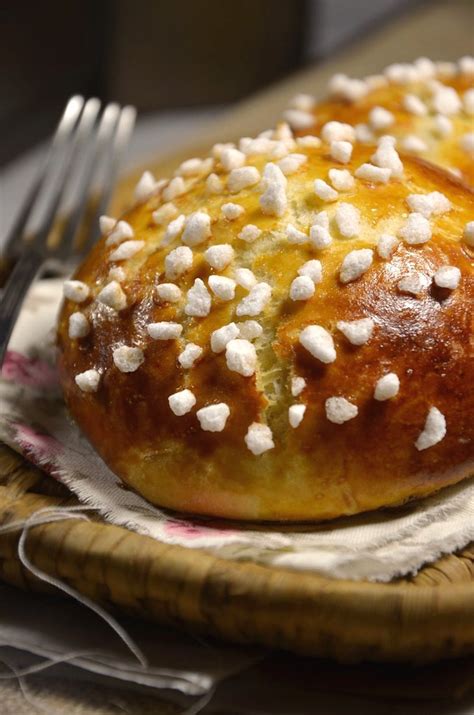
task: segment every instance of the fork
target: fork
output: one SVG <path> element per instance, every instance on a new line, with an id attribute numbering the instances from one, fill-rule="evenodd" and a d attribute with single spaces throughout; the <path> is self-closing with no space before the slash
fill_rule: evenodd
<path id="1" fill-rule="evenodd" d="M 31 187 L 6 240 L 4 256 L 18 255 L 18 259 L 5 285 L 0 304 L 0 368 L 3 363 L 9 340 L 27 290 L 36 277 L 52 262 L 64 268 L 87 252 L 99 236 L 99 216 L 105 212 L 110 199 L 120 160 L 127 145 L 135 124 L 136 110 L 131 106 L 120 107 L 117 103 L 108 103 L 100 117 L 101 103 L 96 97 L 86 100 L 77 94 L 69 99 L 50 145 L 45 161 Z M 52 230 L 60 214 L 66 188 L 77 174 L 78 183 L 73 193 L 73 207 L 59 233 L 57 240 L 51 241 Z M 96 193 L 94 217 L 84 241 L 77 241 L 79 229 L 90 204 L 91 185 L 95 177 L 100 177 Z M 46 198 L 39 228 L 31 240 L 27 240 L 25 229 L 32 214 L 45 194 Z"/>

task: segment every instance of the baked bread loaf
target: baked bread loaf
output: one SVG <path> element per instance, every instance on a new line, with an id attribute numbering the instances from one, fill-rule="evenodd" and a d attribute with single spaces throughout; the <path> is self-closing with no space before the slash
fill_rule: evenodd
<path id="1" fill-rule="evenodd" d="M 397 138 L 397 149 L 422 157 L 452 171 L 462 179 L 474 186 L 474 58 L 464 57 L 457 64 L 450 62 L 435 63 L 423 57 L 412 64 L 397 64 L 387 67 L 383 74 L 368 77 L 363 80 L 353 79 L 341 74 L 333 76 L 328 85 L 328 98 L 320 102 L 310 95 L 300 94 L 294 97 L 284 115 L 296 134 L 320 133 L 324 125 L 326 138 L 345 136 L 332 131 L 328 122 L 334 120 L 352 125 L 353 129 L 346 130 L 361 142 L 375 144 L 381 136 L 389 134 Z"/>
<path id="2" fill-rule="evenodd" d="M 287 124 L 276 129 L 234 145 L 215 145 L 211 157 L 184 162 L 171 180 L 156 181 L 146 172 L 137 186 L 137 204 L 118 222 L 106 216 L 101 219 L 104 236 L 66 286 L 58 327 L 59 363 L 66 400 L 74 418 L 113 471 L 152 503 L 188 513 L 252 520 L 322 520 L 397 504 L 467 478 L 473 473 L 474 412 L 472 342 L 474 194 L 453 176 L 414 157 L 399 155 L 388 137 L 376 149 L 352 142 L 343 151 L 309 136 L 294 140 Z"/>

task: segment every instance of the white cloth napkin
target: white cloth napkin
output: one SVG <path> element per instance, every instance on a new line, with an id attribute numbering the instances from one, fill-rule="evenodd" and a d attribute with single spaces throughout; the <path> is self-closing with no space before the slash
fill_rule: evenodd
<path id="1" fill-rule="evenodd" d="M 366 672 L 357 665 L 340 665 L 337 687 L 334 666 L 328 666 L 333 677 L 328 680 L 327 661 L 270 651 L 260 648 L 224 644 L 210 639 L 197 639 L 171 628 L 124 618 L 122 625 L 147 658 L 147 665 L 141 666 L 104 622 L 79 603 L 49 596 L 23 592 L 0 584 L 0 696 L 2 679 L 12 674 L 11 668 L 22 678 L 24 697 L 19 694 L 10 709 L 0 706 L 1 713 L 46 712 L 50 715 L 64 715 L 66 710 L 58 708 L 56 699 L 46 697 L 55 693 L 55 682 L 61 682 L 60 694 L 66 692 L 74 713 L 92 712 L 81 699 L 90 682 L 104 687 L 104 711 L 109 712 L 107 694 L 124 692 L 150 695 L 158 692 L 161 700 L 173 703 L 182 715 L 210 714 L 261 715 L 344 715 L 348 714 L 383 715 L 472 715 L 474 704 L 472 695 L 459 701 L 408 699 L 404 688 L 418 675 L 415 667 L 402 669 L 388 666 L 392 682 L 391 690 L 399 692 L 399 699 L 381 697 L 377 692 L 369 697 L 373 680 L 380 672 L 376 666 Z M 44 668 L 38 675 L 21 676 L 38 667 Z M 138 705 L 129 710 L 136 714 L 140 711 Z M 25 698 L 35 707 L 28 708 Z"/>
<path id="2" fill-rule="evenodd" d="M 379 511 L 312 527 L 269 528 L 257 531 L 226 524 L 173 516 L 149 504 L 139 495 L 120 488 L 120 481 L 106 466 L 67 415 L 57 381 L 51 337 L 61 296 L 61 283 L 56 280 L 43 280 L 33 286 L 26 301 L 13 335 L 0 383 L 0 439 L 25 455 L 67 486 L 83 504 L 95 507 L 106 520 L 163 542 L 181 545 L 188 548 L 202 548 L 229 559 L 251 560 L 269 565 L 316 572 L 329 577 L 388 581 L 395 577 L 415 572 L 424 564 L 464 546 L 474 539 L 474 481 L 470 479 L 426 499 L 391 510 Z"/>

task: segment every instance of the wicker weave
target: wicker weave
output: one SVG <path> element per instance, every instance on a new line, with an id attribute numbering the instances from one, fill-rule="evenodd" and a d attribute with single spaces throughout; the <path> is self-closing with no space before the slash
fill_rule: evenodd
<path id="1" fill-rule="evenodd" d="M 75 520 L 64 520 L 32 528 L 27 541 L 27 555 L 37 566 L 96 600 L 154 620 L 185 625 L 195 631 L 217 635 L 236 642 L 258 643 L 287 648 L 296 652 L 321 655 L 340 660 L 395 660 L 426 661 L 474 653 L 474 545 L 425 568 L 415 577 L 384 584 L 331 580 L 316 575 L 223 560 L 204 552 L 163 544 L 113 525 Z M 3 445 L 0 449 L 0 523 L 24 519 L 40 507 L 76 503 L 54 480 L 29 465 Z M 18 531 L 0 536 L 0 576 L 6 581 L 25 588 L 44 589 L 22 566 L 17 555 Z"/>

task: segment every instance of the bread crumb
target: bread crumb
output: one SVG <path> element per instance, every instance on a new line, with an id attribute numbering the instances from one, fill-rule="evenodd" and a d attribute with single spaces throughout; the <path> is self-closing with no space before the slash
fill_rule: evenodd
<path id="1" fill-rule="evenodd" d="M 270 215 L 281 216 L 285 213 L 287 206 L 287 202 L 286 191 L 287 181 L 281 169 L 275 164 L 270 162 L 266 164 L 264 171 L 262 184 L 264 190 L 260 198 L 260 205 L 263 213 Z"/>
<path id="2" fill-rule="evenodd" d="M 144 353 L 140 348 L 127 346 L 124 345 L 113 350 L 113 361 L 118 370 L 124 373 L 135 372 L 141 365 L 144 361 Z"/>
<path id="3" fill-rule="evenodd" d="M 359 143 L 366 144 L 371 144 L 374 142 L 375 138 L 374 132 L 372 130 L 367 124 L 363 123 L 357 123 L 354 128 L 356 139 Z"/>
<path id="4" fill-rule="evenodd" d="M 298 93 L 290 100 L 289 107 L 295 109 L 296 109 L 306 112 L 308 112 L 312 110 L 316 103 L 316 98 L 313 96 L 306 93 Z"/>
<path id="5" fill-rule="evenodd" d="M 337 327 L 345 336 L 351 344 L 358 346 L 365 344 L 371 337 L 374 329 L 374 322 L 370 317 L 352 321 L 340 321 L 337 323 Z"/>
<path id="6" fill-rule="evenodd" d="M 169 406 L 174 415 L 178 416 L 182 416 L 190 412 L 196 403 L 196 398 L 193 392 L 188 389 L 184 389 L 169 396 L 168 399 Z"/>
<path id="7" fill-rule="evenodd" d="M 165 258 L 165 273 L 167 278 L 173 280 L 181 276 L 191 268 L 193 263 L 193 254 L 190 248 L 186 246 L 179 246 L 171 251 Z"/>
<path id="8" fill-rule="evenodd" d="M 377 381 L 374 393 L 374 398 L 379 401 L 384 401 L 391 399 L 397 395 L 399 391 L 400 383 L 398 376 L 394 373 L 388 373 L 382 377 Z"/>
<path id="9" fill-rule="evenodd" d="M 99 224 L 101 235 L 106 236 L 110 234 L 113 230 L 117 223 L 117 219 L 105 215 L 99 216 Z"/>
<path id="10" fill-rule="evenodd" d="M 231 142 L 224 143 L 218 143 L 214 144 L 211 150 L 212 156 L 216 159 L 220 159 L 223 152 L 227 149 L 235 148 L 235 144 Z"/>
<path id="11" fill-rule="evenodd" d="M 247 290 L 249 290 L 254 287 L 257 283 L 257 279 L 251 270 L 246 268 L 237 268 L 234 272 L 234 277 L 238 285 L 242 287 Z"/>
<path id="12" fill-rule="evenodd" d="M 348 170 L 344 169 L 337 169 L 333 168 L 328 171 L 329 178 L 334 188 L 338 191 L 349 191 L 354 187 L 355 183 L 354 178 Z"/>
<path id="13" fill-rule="evenodd" d="M 220 161 L 225 171 L 230 172 L 235 169 L 241 167 L 245 164 L 246 160 L 246 156 L 239 150 L 233 147 L 225 147 L 220 154 Z"/>
<path id="14" fill-rule="evenodd" d="M 231 221 L 235 220 L 241 216 L 245 211 L 243 207 L 237 204 L 230 202 L 221 205 L 221 212 L 225 218 Z"/>
<path id="15" fill-rule="evenodd" d="M 253 316 L 259 315 L 263 310 L 271 298 L 272 290 L 269 284 L 264 282 L 260 282 L 253 286 L 247 296 L 244 297 L 237 306 L 236 311 L 237 316 L 242 316 L 246 315 Z"/>
<path id="16" fill-rule="evenodd" d="M 190 214 L 186 220 L 182 237 L 182 242 L 188 246 L 195 246 L 200 244 L 207 240 L 211 236 L 210 219 L 209 215 L 202 211 L 197 211 Z"/>
<path id="17" fill-rule="evenodd" d="M 292 396 L 296 397 L 300 395 L 304 390 L 306 386 L 306 380 L 299 376 L 294 376 L 291 381 L 291 392 Z"/>
<path id="18" fill-rule="evenodd" d="M 379 138 L 377 149 L 371 157 L 372 162 L 377 166 L 384 169 L 389 169 L 392 177 L 398 178 L 402 177 L 404 169 L 403 164 L 395 148 L 395 138 L 389 135 L 385 135 Z"/>
<path id="19" fill-rule="evenodd" d="M 333 202 L 338 199 L 338 192 L 333 189 L 328 183 L 321 179 L 316 179 L 313 185 L 315 194 L 319 198 L 324 201 Z"/>
<path id="20" fill-rule="evenodd" d="M 464 111 L 469 115 L 472 116 L 474 115 L 474 88 L 471 88 L 464 93 L 463 98 Z"/>
<path id="21" fill-rule="evenodd" d="M 246 224 L 242 229 L 238 235 L 238 238 L 247 242 L 251 243 L 261 236 L 262 232 L 256 225 L 250 224 Z"/>
<path id="22" fill-rule="evenodd" d="M 208 173 L 212 167 L 213 162 L 212 158 L 201 159 L 201 158 L 194 157 L 183 161 L 174 174 L 186 177 L 190 177 L 199 176 Z"/>
<path id="23" fill-rule="evenodd" d="M 462 150 L 466 153 L 470 155 L 474 154 L 474 132 L 468 132 L 461 136 L 460 141 L 459 139 L 459 144 Z"/>
<path id="24" fill-rule="evenodd" d="M 437 407 L 432 406 L 429 410 L 424 427 L 417 439 L 415 443 L 416 449 L 420 451 L 424 450 L 440 442 L 446 436 L 446 420 L 444 416 Z"/>
<path id="25" fill-rule="evenodd" d="M 463 74 L 470 75 L 474 75 L 474 57 L 470 56 L 464 56 L 458 60 L 459 71 Z"/>
<path id="26" fill-rule="evenodd" d="M 335 216 L 335 221 L 342 236 L 349 238 L 358 236 L 360 232 L 360 212 L 356 207 L 348 203 L 342 202 L 337 205 Z"/>
<path id="27" fill-rule="evenodd" d="M 229 175 L 227 184 L 228 188 L 232 193 L 236 193 L 250 186 L 257 184 L 260 180 L 260 173 L 254 166 L 246 166 L 234 169 L 233 169 Z"/>
<path id="28" fill-rule="evenodd" d="M 297 131 L 300 131 L 311 128 L 315 123 L 315 119 L 313 115 L 309 112 L 291 108 L 286 110 L 283 114 L 284 119 L 287 121 L 291 128 Z"/>
<path id="29" fill-rule="evenodd" d="M 167 186 L 163 189 L 162 194 L 163 200 L 166 202 L 171 201 L 181 195 L 185 193 L 186 189 L 184 181 L 182 177 L 177 176 L 170 180 Z"/>
<path id="30" fill-rule="evenodd" d="M 126 296 L 120 284 L 116 281 L 111 281 L 101 290 L 97 296 L 97 301 L 115 310 L 120 311 L 126 308 L 127 304 Z"/>
<path id="31" fill-rule="evenodd" d="M 236 282 L 232 279 L 225 276 L 211 275 L 208 280 L 208 283 L 211 290 L 218 298 L 224 301 L 231 301 L 235 296 Z"/>
<path id="32" fill-rule="evenodd" d="M 230 414 L 230 410 L 227 404 L 223 403 L 219 403 L 199 409 L 196 413 L 198 420 L 203 431 L 216 432 L 221 432 L 225 427 L 228 418 Z"/>
<path id="33" fill-rule="evenodd" d="M 193 287 L 188 290 L 187 295 L 187 301 L 184 309 L 185 315 L 196 317 L 205 317 L 210 313 L 211 305 L 211 297 L 203 281 L 198 277 L 194 282 Z"/>
<path id="34" fill-rule="evenodd" d="M 341 140 L 332 141 L 330 147 L 330 154 L 333 159 L 338 162 L 343 164 L 347 164 L 350 160 L 352 155 L 353 147 L 350 142 Z"/>
<path id="35" fill-rule="evenodd" d="M 173 303 L 177 302 L 181 299 L 182 293 L 181 289 L 176 285 L 172 283 L 163 283 L 156 286 L 155 291 L 157 296 L 161 301 Z"/>
<path id="36" fill-rule="evenodd" d="M 268 426 L 261 423 L 254 422 L 249 427 L 244 439 L 248 449 L 255 455 L 258 456 L 274 448 L 275 446 L 271 430 Z"/>
<path id="37" fill-rule="evenodd" d="M 441 114 L 439 114 L 434 117 L 433 122 L 433 129 L 435 134 L 442 138 L 446 137 L 452 132 L 453 126 L 452 121 L 447 117 Z"/>
<path id="38" fill-rule="evenodd" d="M 291 153 L 286 156 L 278 161 L 277 165 L 281 170 L 285 176 L 293 174 L 297 172 L 301 166 L 307 162 L 308 157 L 304 154 L 295 153 Z"/>
<path id="39" fill-rule="evenodd" d="M 312 356 L 324 363 L 328 364 L 336 360 L 336 352 L 333 339 L 330 333 L 321 326 L 317 325 L 310 325 L 303 329 L 299 336 L 299 342 Z"/>
<path id="40" fill-rule="evenodd" d="M 402 293 L 406 293 L 411 294 L 417 297 L 427 288 L 430 283 L 428 277 L 418 271 L 413 271 L 401 279 L 397 284 L 398 290 Z"/>
<path id="41" fill-rule="evenodd" d="M 325 407 L 327 419 L 335 424 L 341 424 L 356 417 L 358 413 L 358 408 L 346 399 L 347 398 L 334 396 L 329 398 L 325 402 Z"/>
<path id="42" fill-rule="evenodd" d="M 212 172 L 206 179 L 206 188 L 209 193 L 214 194 L 220 194 L 223 190 L 223 185 L 222 181 L 218 175 Z"/>
<path id="43" fill-rule="evenodd" d="M 373 251 L 370 249 L 358 249 L 348 253 L 343 260 L 340 272 L 340 281 L 345 284 L 354 281 L 363 275 L 370 267 L 373 261 Z"/>
<path id="44" fill-rule="evenodd" d="M 179 338 L 181 335 L 183 330 L 183 326 L 177 322 L 167 321 L 161 321 L 159 322 L 151 323 L 147 325 L 147 331 L 150 337 L 155 340 L 173 340 Z"/>
<path id="45" fill-rule="evenodd" d="M 300 276 L 308 276 L 316 286 L 318 284 L 322 281 L 322 266 L 320 261 L 316 259 L 311 259 L 303 264 L 297 271 Z"/>
<path id="46" fill-rule="evenodd" d="M 263 328 L 257 321 L 253 320 L 248 320 L 237 323 L 239 333 L 238 337 L 247 340 L 253 340 L 262 336 L 263 332 Z"/>
<path id="47" fill-rule="evenodd" d="M 74 339 L 79 339 L 85 337 L 89 334 L 90 330 L 90 325 L 88 320 L 84 314 L 80 312 L 74 312 L 69 316 L 68 327 L 68 334 L 69 338 Z"/>
<path id="48" fill-rule="evenodd" d="M 404 96 L 402 104 L 404 109 L 411 114 L 418 116 L 424 116 L 427 114 L 428 110 L 426 106 L 422 100 L 418 96 L 409 93 Z"/>
<path id="49" fill-rule="evenodd" d="M 301 423 L 304 417 L 306 409 L 306 405 L 298 404 L 294 404 L 289 407 L 288 413 L 289 423 L 292 428 L 297 428 Z"/>
<path id="50" fill-rule="evenodd" d="M 355 129 L 349 124 L 336 121 L 330 121 L 325 123 L 321 129 L 321 139 L 329 145 L 337 141 L 344 141 L 354 143 L 356 138 L 355 133 Z"/>
<path id="51" fill-rule="evenodd" d="M 408 135 L 401 140 L 401 148 L 405 151 L 411 153 L 417 154 L 425 152 L 428 150 L 428 146 L 421 138 L 414 135 Z"/>
<path id="52" fill-rule="evenodd" d="M 393 254 L 397 248 L 399 244 L 399 240 L 395 236 L 388 234 L 383 234 L 378 238 L 377 245 L 377 252 L 380 257 L 385 260 L 390 260 Z"/>
<path id="53" fill-rule="evenodd" d="M 178 216 L 178 211 L 175 205 L 171 202 L 167 202 L 162 205 L 152 213 L 152 218 L 155 224 L 160 225 L 167 225 L 171 221 Z"/>
<path id="54" fill-rule="evenodd" d="M 217 244 L 207 249 L 204 254 L 204 258 L 210 266 L 216 270 L 222 270 L 228 266 L 233 260 L 235 255 L 233 247 L 229 244 Z"/>
<path id="55" fill-rule="evenodd" d="M 349 78 L 346 74 L 338 73 L 331 78 L 328 84 L 328 90 L 331 96 L 346 100 L 350 102 L 355 102 L 359 100 L 367 94 L 369 90 L 368 84 L 363 80 Z"/>
<path id="56" fill-rule="evenodd" d="M 410 194 L 406 199 L 410 211 L 419 213 L 427 219 L 434 215 L 441 215 L 451 210 L 452 206 L 450 201 L 445 195 L 437 191 L 426 194 Z"/>
<path id="57" fill-rule="evenodd" d="M 373 183 L 378 183 L 387 184 L 391 176 L 391 170 L 388 168 L 382 168 L 369 163 L 364 163 L 356 169 L 355 174 L 356 178 Z"/>
<path id="58" fill-rule="evenodd" d="M 239 337 L 239 329 L 235 323 L 232 322 L 213 331 L 211 335 L 211 350 L 215 353 L 220 353 L 224 351 L 228 342 L 238 337 Z"/>
<path id="59" fill-rule="evenodd" d="M 167 227 L 163 240 L 162 245 L 166 245 L 170 243 L 182 233 L 185 224 L 186 218 L 184 214 L 181 214 L 175 219 L 170 222 Z"/>
<path id="60" fill-rule="evenodd" d="M 126 274 L 123 267 L 114 266 L 109 269 L 108 276 L 108 280 L 112 282 L 114 280 L 120 283 L 126 280 Z"/>
<path id="61" fill-rule="evenodd" d="M 447 265 L 439 268 L 434 275 L 434 281 L 437 286 L 448 289 L 453 290 L 458 287 L 461 277 L 460 269 L 454 266 Z"/>
<path id="62" fill-rule="evenodd" d="M 370 126 L 376 131 L 382 131 L 386 129 L 394 123 L 395 119 L 394 115 L 389 111 L 382 107 L 376 106 L 370 110 L 368 118 Z"/>
<path id="63" fill-rule="evenodd" d="M 142 175 L 135 188 L 134 193 L 134 197 L 137 202 L 145 202 L 157 191 L 161 188 L 163 182 L 157 182 L 155 178 L 151 172 L 145 171 Z"/>
<path id="64" fill-rule="evenodd" d="M 247 339 L 236 338 L 229 341 L 226 345 L 226 362 L 229 370 L 236 372 L 245 377 L 249 377 L 254 374 L 257 366 L 257 355 L 254 345 Z"/>
<path id="65" fill-rule="evenodd" d="M 458 94 L 454 88 L 443 85 L 441 85 L 435 89 L 432 99 L 432 104 L 434 111 L 442 115 L 451 116 L 458 114 L 462 108 L 462 103 Z"/>
<path id="66" fill-rule="evenodd" d="M 299 147 L 307 149 L 318 149 L 321 145 L 321 140 L 317 137 L 310 135 L 299 137 L 296 138 L 296 143 Z"/>
<path id="67" fill-rule="evenodd" d="M 70 300 L 76 303 L 81 303 L 85 301 L 89 297 L 90 293 L 90 289 L 84 282 L 76 280 L 66 280 L 63 285 L 63 293 L 66 299 Z"/>
<path id="68" fill-rule="evenodd" d="M 328 230 L 318 225 L 313 225 L 310 229 L 310 233 L 309 235 L 310 241 L 313 246 L 318 249 L 323 249 L 328 247 L 332 242 L 332 237 Z"/>
<path id="69" fill-rule="evenodd" d="M 300 275 L 292 281 L 289 294 L 292 301 L 296 301 L 307 300 L 313 296 L 315 292 L 315 285 L 312 279 L 307 275 Z"/>
<path id="70" fill-rule="evenodd" d="M 145 242 L 141 240 L 127 240 L 119 245 L 108 257 L 108 261 L 111 262 L 126 260 L 132 257 L 141 250 L 145 246 Z"/>
<path id="71" fill-rule="evenodd" d="M 289 242 L 293 244 L 305 244 L 308 240 L 308 235 L 302 231 L 298 229 L 292 224 L 287 224 L 286 229 L 286 235 Z"/>
<path id="72" fill-rule="evenodd" d="M 82 392 L 91 393 L 97 392 L 100 383 L 101 375 L 96 369 L 90 369 L 76 375 L 74 379 L 76 384 Z"/>
<path id="73" fill-rule="evenodd" d="M 202 355 L 203 351 L 201 347 L 194 343 L 188 343 L 178 357 L 178 361 L 183 369 L 188 369 L 192 368 L 197 359 Z"/>
<path id="74" fill-rule="evenodd" d="M 471 247 L 474 247 L 474 221 L 470 221 L 465 224 L 463 234 L 463 238 L 466 244 Z"/>
<path id="75" fill-rule="evenodd" d="M 430 240 L 432 236 L 431 226 L 428 220 L 419 212 L 410 213 L 405 223 L 399 231 L 399 235 L 404 241 L 410 245 L 416 245 L 424 243 Z"/>

